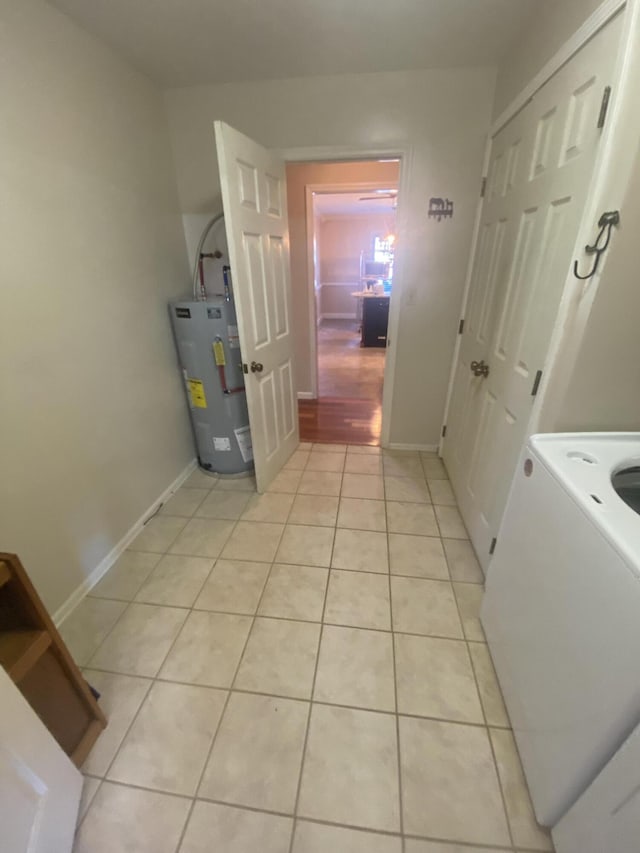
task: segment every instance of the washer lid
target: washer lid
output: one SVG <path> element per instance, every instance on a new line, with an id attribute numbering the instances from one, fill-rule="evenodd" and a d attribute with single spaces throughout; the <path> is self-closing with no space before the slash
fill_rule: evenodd
<path id="1" fill-rule="evenodd" d="M 640 432 L 628 433 L 569 433 L 533 435 L 530 439 L 527 447 L 581 507 L 640 579 L 640 473 Z"/>

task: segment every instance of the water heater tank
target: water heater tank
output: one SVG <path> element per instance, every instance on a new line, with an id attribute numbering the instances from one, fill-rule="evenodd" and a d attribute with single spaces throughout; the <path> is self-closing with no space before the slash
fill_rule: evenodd
<path id="1" fill-rule="evenodd" d="M 233 301 L 220 296 L 201 301 L 183 300 L 170 303 L 169 310 L 187 397 L 199 463 L 202 468 L 223 475 L 241 474 L 253 469 L 253 457 L 236 316 Z"/>

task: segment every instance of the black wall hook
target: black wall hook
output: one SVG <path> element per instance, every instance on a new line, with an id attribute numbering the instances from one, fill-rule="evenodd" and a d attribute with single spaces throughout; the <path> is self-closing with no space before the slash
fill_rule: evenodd
<path id="1" fill-rule="evenodd" d="M 603 213 L 598 222 L 599 231 L 594 245 L 587 245 L 584 251 L 588 254 L 595 254 L 595 259 L 591 271 L 586 275 L 580 275 L 578 271 L 578 260 L 575 261 L 573 271 L 576 278 L 580 280 L 588 280 L 594 276 L 598 268 L 601 256 L 607 249 L 610 243 L 612 228 L 620 223 L 620 215 L 619 211 L 611 211 Z"/>

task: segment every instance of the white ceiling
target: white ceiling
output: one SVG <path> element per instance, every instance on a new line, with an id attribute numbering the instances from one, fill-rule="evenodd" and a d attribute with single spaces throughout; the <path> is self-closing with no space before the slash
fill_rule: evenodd
<path id="1" fill-rule="evenodd" d="M 390 214 L 395 213 L 393 200 L 386 198 L 364 201 L 360 201 L 361 198 L 370 198 L 375 195 L 376 191 L 362 191 L 357 193 L 314 193 L 314 212 L 320 216 L 345 215 L 361 215 L 373 213 Z"/>
<path id="2" fill-rule="evenodd" d="M 535 7 L 552 0 L 350 0 L 48 0 L 111 46 L 133 64 L 165 87 L 212 83 L 347 73 L 496 64 L 535 12 Z"/>

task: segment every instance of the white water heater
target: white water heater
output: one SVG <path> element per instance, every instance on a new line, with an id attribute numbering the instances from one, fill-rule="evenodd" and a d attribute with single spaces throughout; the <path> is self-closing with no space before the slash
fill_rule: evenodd
<path id="1" fill-rule="evenodd" d="M 236 475 L 253 470 L 253 456 L 236 314 L 232 297 L 227 290 L 227 295 L 209 297 L 205 300 L 185 299 L 170 303 L 169 310 L 190 413 L 199 464 L 204 470 L 223 475 Z"/>

